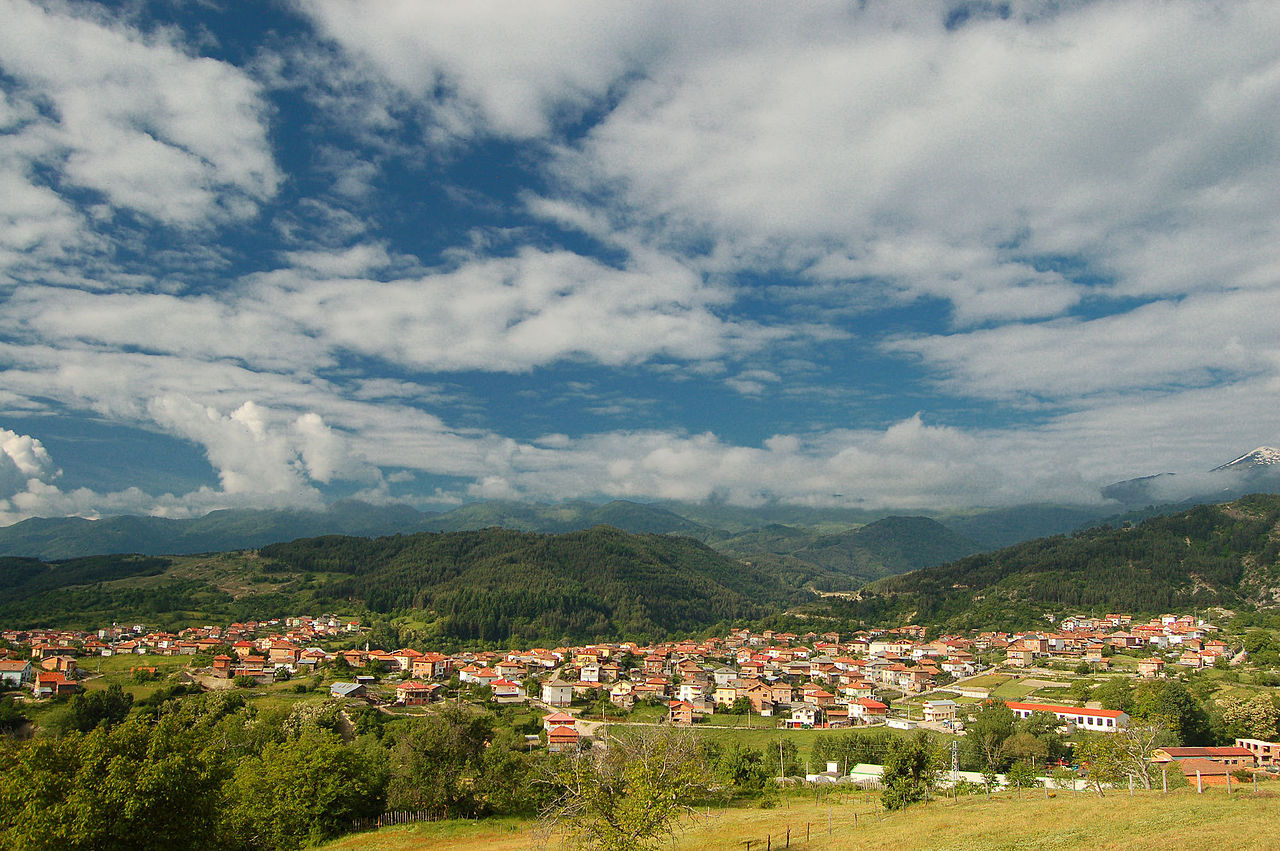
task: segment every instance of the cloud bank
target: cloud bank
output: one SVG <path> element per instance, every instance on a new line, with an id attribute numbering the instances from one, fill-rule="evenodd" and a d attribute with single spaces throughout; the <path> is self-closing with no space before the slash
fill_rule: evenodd
<path id="1" fill-rule="evenodd" d="M 1018 2 L 1008 4 L 557 2 L 533 6 L 301 0 L 261 27 L 227 27 L 214 9 L 173 9 L 165 20 L 93 3 L 0 3 L 0 438 L 0 522 L 46 513 L 197 512 L 224 505 L 318 505 L 336 493 L 420 502 L 477 498 L 660 497 L 918 508 L 1096 499 L 1100 484 L 1155 472 L 1204 470 L 1262 443 L 1279 442 L 1280 345 L 1272 327 L 1280 308 L 1280 11 L 1274 3 Z M 94 492 L 58 475 L 32 416 L 92 419 L 184 441 L 208 464 L 214 486 L 159 495 L 122 477 L 116 490 Z"/>

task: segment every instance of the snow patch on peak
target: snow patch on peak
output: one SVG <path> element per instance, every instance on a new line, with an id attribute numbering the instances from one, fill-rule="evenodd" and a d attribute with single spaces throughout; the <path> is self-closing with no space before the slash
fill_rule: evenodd
<path id="1" fill-rule="evenodd" d="M 1223 465 L 1213 468 L 1214 472 L 1228 469 L 1247 468 L 1280 464 L 1280 449 L 1267 446 L 1262 446 Z"/>

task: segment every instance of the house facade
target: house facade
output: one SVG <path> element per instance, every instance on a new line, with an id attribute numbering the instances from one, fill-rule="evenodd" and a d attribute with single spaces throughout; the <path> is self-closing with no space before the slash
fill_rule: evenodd
<path id="1" fill-rule="evenodd" d="M 1130 717 L 1122 711 L 1095 709 L 1049 704 L 1028 703 L 1005 701 L 1006 705 L 1014 712 L 1015 716 L 1021 719 L 1027 718 L 1036 712 L 1043 712 L 1055 715 L 1062 722 L 1084 730 L 1113 733 L 1128 726 Z"/>

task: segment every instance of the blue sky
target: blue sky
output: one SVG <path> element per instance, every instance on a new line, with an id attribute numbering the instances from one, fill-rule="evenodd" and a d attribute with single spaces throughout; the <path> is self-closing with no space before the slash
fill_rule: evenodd
<path id="1" fill-rule="evenodd" d="M 318 506 L 341 496 L 439 507 L 482 498 L 706 498 L 911 509 L 1097 500 L 1100 484 L 1173 470 L 1181 483 L 1258 445 L 1279 442 L 1280 338 L 1280 6 L 1267 2 L 754 3 L 472 2 L 0 2 L 0 523 L 35 516 L 151 513 L 182 517 L 231 506 Z"/>

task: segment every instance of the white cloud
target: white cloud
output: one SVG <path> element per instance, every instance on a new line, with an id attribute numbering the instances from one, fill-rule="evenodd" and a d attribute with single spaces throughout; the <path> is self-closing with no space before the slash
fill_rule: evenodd
<path id="1" fill-rule="evenodd" d="M 1274 47 L 1280 35 L 1280 14 L 1271 3 L 1243 3 L 1211 9 L 1197 3 L 1166 3 L 1155 16 L 1144 2 L 1077 6 L 1033 22 L 988 20 L 946 33 L 934 6 L 913 20 L 884 20 L 881 12 L 829 14 L 821 29 L 785 30 L 773 39 L 710 46 L 682 62 L 658 63 L 578 145 L 564 150 L 560 175 L 569 187 L 604 193 L 615 201 L 615 222 L 644 229 L 671 247 L 691 249 L 710 241 L 709 266 L 727 269 L 815 266 L 815 275 L 843 278 L 852 292 L 869 287 L 951 299 L 960 323 L 1057 315 L 1077 303 L 1083 290 L 1057 273 L 1028 265 L 1036 255 L 1085 257 L 1119 294 L 1159 293 L 1274 284 L 1275 260 L 1262 248 L 1276 232 L 1280 155 L 1267 143 L 1280 129 L 1280 67 Z"/>
<path id="2" fill-rule="evenodd" d="M 707 286 L 700 275 L 678 263 L 653 256 L 638 258 L 619 269 L 571 252 L 523 248 L 510 258 L 475 258 L 450 271 L 385 281 L 325 276 L 291 268 L 253 277 L 240 307 L 253 313 L 287 318 L 305 335 L 335 350 L 353 351 L 419 369 L 446 371 L 474 369 L 517 372 L 567 359 L 582 359 L 606 365 L 636 364 L 660 355 L 701 361 L 759 347 L 788 333 L 747 322 L 724 320 L 713 309 L 726 299 L 725 291 Z"/>
<path id="3" fill-rule="evenodd" d="M 266 108 L 256 82 L 226 63 L 188 55 L 165 34 L 143 35 L 89 7 L 0 0 L 0 68 L 9 80 L 0 109 L 0 221 L 0 268 L 18 277 L 53 283 L 66 273 L 55 265 L 74 255 L 108 248 L 95 231 L 98 220 L 111 220 L 119 211 L 134 211 L 164 224 L 187 228 L 255 215 L 259 204 L 273 195 L 281 178 L 271 156 L 265 126 Z M 102 194 L 105 204 L 81 206 L 83 189 Z"/>
<path id="4" fill-rule="evenodd" d="M 57 472 L 47 451 L 39 440 L 28 435 L 22 435 L 0 427 L 0 504 L 55 476 Z"/>
<path id="5" fill-rule="evenodd" d="M 16 449 L 0 456 L 4 517 L 43 509 L 82 513 L 136 507 L 169 514 L 228 504 L 316 504 L 325 485 L 357 483 L 370 498 L 388 498 L 390 476 L 456 476 L 464 483 L 438 496 L 660 496 L 920 507 L 1053 498 L 1090 500 L 1110 478 L 1221 462 L 1211 447 L 1269 442 L 1280 363 L 1272 318 L 1280 314 L 1280 150 L 1280 6 L 1259 1 L 1212 6 L 1189 2 L 1027 3 L 947 32 L 947 2 L 777 4 L 557 2 L 530 6 L 305 0 L 299 4 L 337 48 L 262 47 L 250 72 L 187 52 L 176 30 L 142 34 L 102 9 L 1 0 L 0 271 L 8 270 L 0 321 L 0 404 L 6 410 L 82 411 L 191 440 L 205 451 L 222 485 L 179 496 L 58 490 L 48 466 L 24 473 Z M 470 371 L 525 373 L 568 361 L 604 369 L 642 364 L 673 379 L 715 382 L 749 396 L 796 391 L 795 373 L 827 374 L 844 361 L 836 347 L 873 345 L 924 367 L 952 399 L 1014 402 L 1031 424 L 984 429 L 950 428 L 931 410 L 889 426 L 773 435 L 756 447 L 712 434 L 645 428 L 518 440 L 464 423 L 465 387 L 442 383 Z M 266 92 L 293 88 L 358 144 L 344 151 L 342 134 L 317 139 L 311 175 L 327 178 L 323 198 L 304 196 L 262 230 L 281 268 L 247 275 L 242 264 L 198 296 L 173 281 L 94 267 L 126 244 L 108 244 L 105 225 L 131 212 L 177 230 L 244 224 L 282 185 L 268 142 Z M 609 262 L 520 230 L 476 229 L 473 245 L 412 258 L 372 214 L 388 157 L 411 169 L 488 134 L 521 143 L 522 168 L 543 169 L 519 211 L 607 247 Z M 857 315 L 924 299 L 946 302 L 953 327 L 905 333 L 856 326 Z M 651 407 L 616 375 L 582 393 L 582 410 L 640 424 Z M 423 151 L 404 141 L 424 113 L 435 130 Z M 222 261 L 217 245 L 189 257 L 211 279 Z M 827 392 L 858 391 L 856 375 Z"/>
<path id="6" fill-rule="evenodd" d="M 660 357 L 702 361 L 755 350 L 796 333 L 821 333 L 821 329 L 777 329 L 719 315 L 728 294 L 682 264 L 648 254 L 617 268 L 575 253 L 524 248 L 510 258 L 473 258 L 454 269 L 383 280 L 349 276 L 378 269 L 390 262 L 384 247 L 359 245 L 337 252 L 293 252 L 288 256 L 297 266 L 252 276 L 214 295 L 72 291 L 62 287 L 25 286 L 14 291 L 0 324 L 14 339 L 38 339 L 50 344 L 138 350 L 196 359 L 242 361 L 256 369 L 308 372 L 336 363 L 344 352 L 352 352 L 419 370 L 439 372 L 473 369 L 518 373 L 567 359 L 614 366 L 641 363 Z"/>
<path id="7" fill-rule="evenodd" d="M 374 7 L 347 0 L 305 0 L 300 4 L 324 33 L 377 68 L 404 91 L 427 100 L 443 90 L 434 119 L 450 135 L 469 136 L 480 130 L 518 137 L 540 136 L 548 133 L 558 112 L 579 112 L 606 93 L 612 82 L 641 64 L 647 34 L 660 28 L 659 4 L 602 2 L 590 3 L 557 2 L 526 6 L 484 0 L 463 5 L 418 3 L 411 0 L 389 0 Z"/>
<path id="8" fill-rule="evenodd" d="M 1002 399 L 1052 399 L 1065 404 L 1079 404 L 1082 397 L 1207 385 L 1259 375 L 1276 375 L 1280 368 L 1280 341 L 1275 334 L 1275 317 L 1280 314 L 1279 288 L 1187 297 L 1177 302 L 1156 302 L 1119 314 L 1092 320 L 1060 320 L 1036 324 L 1018 324 L 957 334 L 920 336 L 889 341 L 888 351 L 918 354 L 927 365 L 946 376 L 949 390 L 963 395 Z"/>

